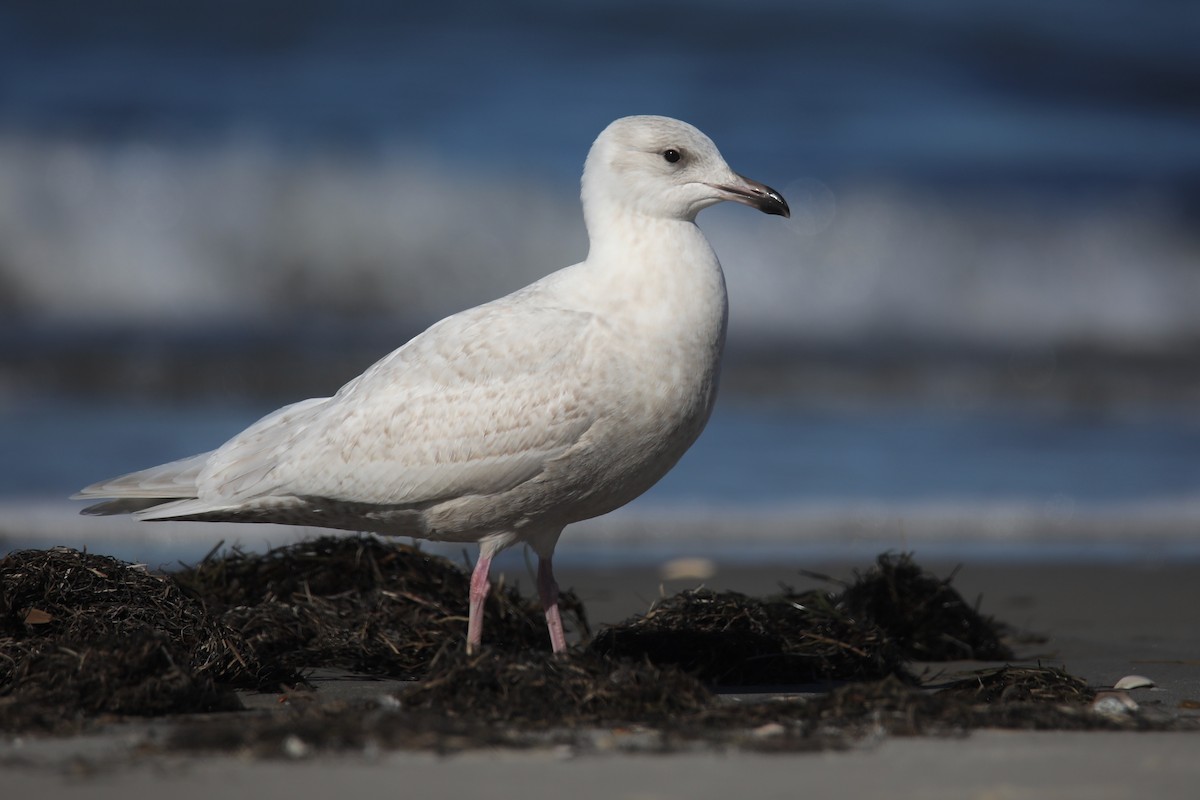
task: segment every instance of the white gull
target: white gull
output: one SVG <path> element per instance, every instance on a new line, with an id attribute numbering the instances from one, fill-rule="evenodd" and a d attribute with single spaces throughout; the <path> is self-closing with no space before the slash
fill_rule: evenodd
<path id="1" fill-rule="evenodd" d="M 330 397 L 303 400 L 266 416 L 215 450 L 88 486 L 77 498 L 116 498 L 83 509 L 84 514 L 132 513 L 136 519 L 276 523 L 313 526 L 481 544 L 470 587 L 467 649 L 479 647 L 490 563 L 497 552 L 521 541 L 539 555 L 538 587 L 554 652 L 566 649 L 551 558 L 565 525 L 615 510 L 644 492 L 669 471 L 702 431 L 713 406 L 726 330 L 727 299 L 722 266 L 693 220 L 706 207 L 727 199 L 787 217 L 788 205 L 776 191 L 731 171 L 710 139 L 691 125 L 661 116 L 633 116 L 614 121 L 598 136 L 586 159 L 581 196 L 591 246 L 586 259 L 502 298 L 448 317 L 388 355 Z"/>

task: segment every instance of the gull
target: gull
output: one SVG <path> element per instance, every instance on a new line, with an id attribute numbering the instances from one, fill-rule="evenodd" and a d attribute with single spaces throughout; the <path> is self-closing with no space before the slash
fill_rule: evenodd
<path id="1" fill-rule="evenodd" d="M 301 400 L 266 416 L 212 451 L 90 485 L 74 498 L 112 498 L 82 510 L 91 515 L 130 513 L 138 520 L 176 520 L 303 525 L 481 545 L 470 582 L 467 651 L 479 649 L 491 561 L 502 549 L 524 542 L 538 555 L 537 587 L 554 653 L 567 649 L 551 558 L 565 525 L 616 510 L 646 491 L 668 472 L 701 433 L 714 407 L 729 308 L 722 267 L 695 220 L 701 209 L 728 200 L 788 218 L 789 206 L 777 191 L 733 172 L 708 136 L 687 123 L 658 115 L 618 118 L 600 133 L 587 154 L 580 197 L 589 240 L 587 257 L 508 295 L 445 318 L 385 357 L 329 397 Z"/>

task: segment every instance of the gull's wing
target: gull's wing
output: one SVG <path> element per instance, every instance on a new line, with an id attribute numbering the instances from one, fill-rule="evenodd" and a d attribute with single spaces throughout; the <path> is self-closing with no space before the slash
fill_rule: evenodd
<path id="1" fill-rule="evenodd" d="M 497 302 L 447 318 L 367 370 L 332 397 L 295 404 L 261 420 L 211 454 L 196 477 L 194 494 L 172 496 L 195 498 L 139 514 L 146 519 L 185 516 L 235 508 L 265 498 L 318 498 L 371 505 L 417 507 L 455 497 L 493 494 L 507 490 L 539 474 L 550 461 L 574 445 L 594 421 L 597 409 L 585 396 L 591 393 L 589 345 L 598 325 L 591 314 L 573 310 Z"/>

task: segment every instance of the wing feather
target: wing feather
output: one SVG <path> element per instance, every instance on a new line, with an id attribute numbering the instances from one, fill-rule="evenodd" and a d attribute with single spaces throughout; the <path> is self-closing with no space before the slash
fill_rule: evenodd
<path id="1" fill-rule="evenodd" d="M 372 366 L 333 397 L 296 404 L 267 417 L 213 453 L 198 478 L 199 499 L 218 508 L 270 496 L 316 497 L 390 506 L 419 505 L 462 495 L 499 493 L 532 478 L 579 440 L 595 419 L 583 397 L 590 389 L 584 373 L 594 321 L 591 314 L 572 310 L 488 305 L 448 318 Z"/>
<path id="2" fill-rule="evenodd" d="M 92 484 L 73 495 L 71 499 L 84 499 L 110 497 L 133 498 L 153 498 L 195 496 L 197 479 L 213 452 L 207 452 Z"/>

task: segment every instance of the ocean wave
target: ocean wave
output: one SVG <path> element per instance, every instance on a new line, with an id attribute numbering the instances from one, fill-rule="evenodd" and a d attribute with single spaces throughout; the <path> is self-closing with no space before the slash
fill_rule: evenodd
<path id="1" fill-rule="evenodd" d="M 514 289 L 586 254 L 576 186 L 501 168 L 489 173 L 457 166 L 425 152 L 397 147 L 367 152 L 291 149 L 248 137 L 200 145 L 165 140 L 110 143 L 9 134 L 0 135 L 0 306 L 11 319 L 159 324 L 197 321 L 218 324 L 270 319 L 390 317 L 423 323 Z M 831 185 L 810 177 L 757 175 L 781 188 L 796 210 L 792 220 L 762 219 L 735 208 L 714 208 L 699 220 L 726 264 L 731 295 L 733 336 L 779 341 L 903 338 L 1006 346 L 1168 346 L 1200 337 L 1194 298 L 1200 295 L 1200 237 L 1171 199 L 1150 193 L 1056 198 L 1011 188 L 997 193 L 853 182 Z"/>

